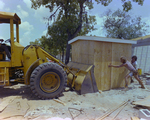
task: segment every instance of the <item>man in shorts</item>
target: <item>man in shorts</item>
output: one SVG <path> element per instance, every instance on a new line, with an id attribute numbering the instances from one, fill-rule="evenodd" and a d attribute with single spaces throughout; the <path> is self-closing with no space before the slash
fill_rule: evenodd
<path id="1" fill-rule="evenodd" d="M 120 62 L 123 64 L 119 65 L 113 65 L 110 63 L 111 64 L 107 66 L 110 67 L 115 67 L 116 68 L 125 67 L 131 72 L 129 73 L 133 73 L 133 75 L 137 81 L 138 81 L 141 86 L 140 88 L 146 89 L 145 88 L 141 80 L 139 79 L 138 74 L 138 73 L 131 63 L 124 57 L 123 56 L 120 58 Z M 128 73 L 125 77 L 125 90 L 124 88 L 125 91 L 128 90 L 128 79 L 130 76 Z"/>
<path id="2" fill-rule="evenodd" d="M 136 70 L 137 70 L 137 56 L 132 56 L 131 63 Z M 130 72 L 129 75 L 131 78 L 131 83 L 133 83 L 134 82 L 132 78 L 133 74 L 133 72 Z"/>

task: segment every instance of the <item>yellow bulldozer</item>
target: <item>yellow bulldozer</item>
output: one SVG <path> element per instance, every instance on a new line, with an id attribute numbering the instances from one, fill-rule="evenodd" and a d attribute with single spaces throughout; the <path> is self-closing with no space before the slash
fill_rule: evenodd
<path id="1" fill-rule="evenodd" d="M 20 44 L 19 41 L 19 24 L 21 24 L 21 20 L 16 13 L 2 12 L 0 12 L 0 25 L 5 24 L 10 24 L 10 39 L 6 40 L 0 39 L 0 86 L 8 86 L 13 85 L 16 83 L 22 83 L 26 85 L 30 85 L 31 90 L 34 95 L 41 99 L 49 99 L 59 97 L 65 89 L 66 86 L 68 85 L 71 89 L 75 90 L 80 94 L 90 93 L 99 91 L 97 89 L 97 88 L 94 76 L 94 66 L 92 65 L 87 65 L 78 63 L 70 62 L 66 65 L 59 60 L 54 57 L 39 46 L 35 45 L 29 45 L 25 47 Z M 16 32 L 16 36 L 14 36 L 14 26 L 15 24 Z M 54 61 L 52 62 L 48 62 L 47 58 L 48 59 Z M 7 44 L 9 43 L 10 45 Z"/>

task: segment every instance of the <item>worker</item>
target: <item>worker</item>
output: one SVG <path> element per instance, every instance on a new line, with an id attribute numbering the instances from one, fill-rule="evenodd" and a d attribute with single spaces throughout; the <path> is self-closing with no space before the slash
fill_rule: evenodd
<path id="1" fill-rule="evenodd" d="M 145 89 L 145 88 L 141 80 L 139 79 L 138 74 L 138 73 L 131 63 L 127 60 L 126 59 L 125 57 L 121 57 L 120 60 L 122 64 L 120 65 L 113 65 L 110 63 L 111 64 L 107 66 L 110 67 L 115 67 L 116 68 L 125 67 L 131 72 L 125 76 L 125 89 L 123 90 L 127 91 L 128 89 L 128 78 L 131 76 L 129 75 L 132 71 L 134 78 L 135 76 L 135 78 L 139 83 L 141 86 L 141 88 Z"/>
<path id="2" fill-rule="evenodd" d="M 132 56 L 131 63 L 136 70 L 137 72 L 137 56 Z M 130 72 L 129 75 L 131 78 L 131 83 L 133 83 L 134 82 L 132 78 L 133 74 L 133 72 Z"/>

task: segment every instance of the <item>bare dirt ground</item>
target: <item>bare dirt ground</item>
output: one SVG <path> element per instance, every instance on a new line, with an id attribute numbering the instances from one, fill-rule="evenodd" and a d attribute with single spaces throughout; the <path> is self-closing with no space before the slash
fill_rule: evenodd
<path id="1" fill-rule="evenodd" d="M 83 95 L 78 95 L 76 92 L 72 91 L 68 91 L 64 92 L 62 97 L 61 95 L 58 100 L 39 100 L 34 97 L 31 92 L 29 86 L 25 86 L 21 84 L 3 88 L 0 88 L 0 104 L 1 106 L 4 102 L 9 100 L 9 103 L 4 110 L 0 112 L 0 120 L 53 120 L 96 120 L 105 114 L 110 110 L 115 107 L 119 105 L 125 101 L 128 101 L 128 104 L 124 107 L 120 108 L 121 111 L 118 115 L 119 109 L 118 109 L 103 120 L 113 120 L 111 119 L 120 120 L 131 120 L 131 117 L 135 116 L 138 117 L 139 111 L 135 106 L 135 105 L 130 104 L 134 101 L 142 100 L 143 99 L 150 95 L 150 85 L 145 85 L 147 89 L 142 89 L 138 87 L 140 86 L 136 80 L 133 81 L 135 82 L 129 85 L 129 90 L 127 91 L 123 91 L 123 88 L 108 90 L 110 91 L 104 91 L 100 93 L 99 92 L 95 93 L 90 93 Z M 144 84 L 146 80 L 142 79 Z M 115 114 L 117 116 L 114 118 Z"/>

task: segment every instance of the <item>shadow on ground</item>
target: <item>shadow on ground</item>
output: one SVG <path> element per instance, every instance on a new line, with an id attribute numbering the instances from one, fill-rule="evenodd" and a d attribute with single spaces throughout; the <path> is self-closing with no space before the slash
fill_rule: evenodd
<path id="1" fill-rule="evenodd" d="M 15 86 L 10 86 L 0 87 L 0 98 L 2 98 L 12 96 L 22 96 L 20 97 L 25 98 L 29 100 L 36 99 L 37 99 L 32 93 L 31 89 L 30 91 L 30 86 L 23 86 L 17 87 L 20 85 L 13 85 Z"/>
<path id="2" fill-rule="evenodd" d="M 30 90 L 30 85 L 27 85 L 19 84 L 17 85 L 10 86 L 0 87 L 0 98 L 2 98 L 12 96 L 21 96 L 24 100 L 24 98 L 30 100 L 42 100 L 40 99 L 32 93 L 31 88 Z M 60 97 L 64 96 L 63 92 L 60 96 Z"/>

